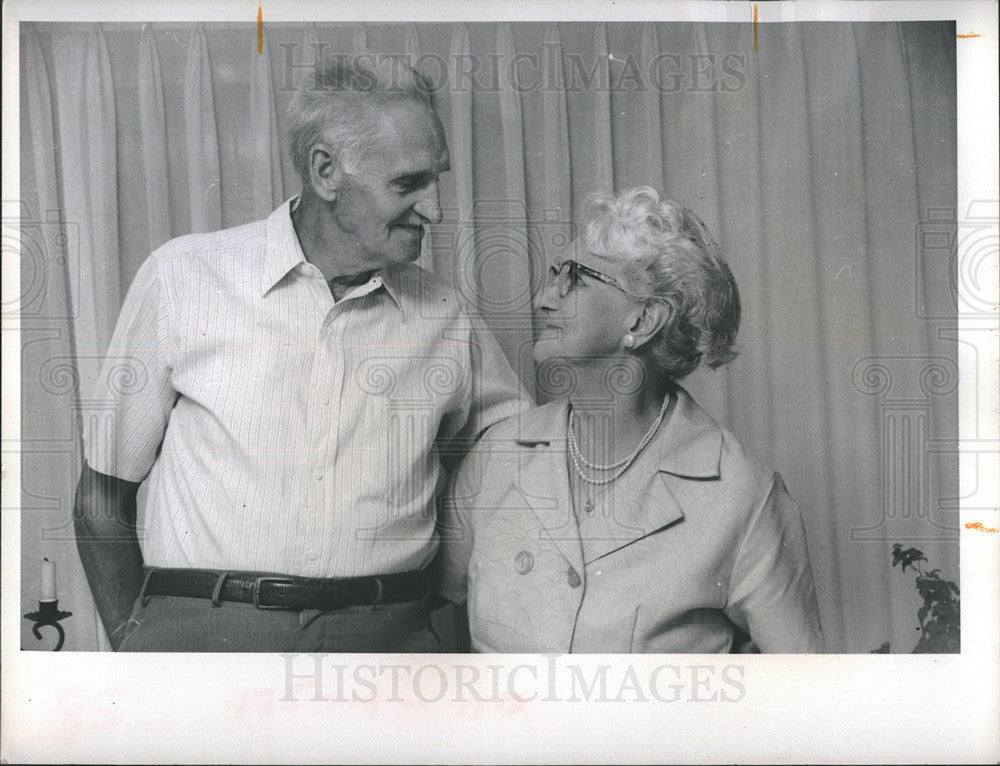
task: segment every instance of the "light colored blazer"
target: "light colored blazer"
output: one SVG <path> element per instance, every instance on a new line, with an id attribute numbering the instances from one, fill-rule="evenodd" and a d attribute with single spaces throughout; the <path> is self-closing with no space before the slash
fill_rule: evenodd
<path id="1" fill-rule="evenodd" d="M 566 453 L 568 401 L 559 399 L 491 427 L 461 466 L 441 513 L 443 593 L 458 603 L 467 595 L 473 649 L 480 652 L 713 653 L 759 648 L 763 652 L 822 652 L 822 636 L 800 512 L 788 495 L 779 475 L 762 467 L 680 387 L 670 419 L 630 471 L 644 471 L 631 477 L 629 495 L 616 499 L 617 518 L 584 546 L 572 507 Z"/>

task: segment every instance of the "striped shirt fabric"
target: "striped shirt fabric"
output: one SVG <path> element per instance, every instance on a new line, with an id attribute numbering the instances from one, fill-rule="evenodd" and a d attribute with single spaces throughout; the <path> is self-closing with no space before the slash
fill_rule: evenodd
<path id="1" fill-rule="evenodd" d="M 95 471 L 148 485 L 141 543 L 147 565 L 251 570 L 317 577 L 348 577 L 402 572 L 424 567 L 436 553 L 435 508 L 448 471 L 486 428 L 531 406 L 495 339 L 478 318 L 462 309 L 453 290 L 412 263 L 385 269 L 336 302 L 319 269 L 306 261 L 291 223 L 289 200 L 264 221 L 224 231 L 177 238 L 155 251 L 140 269 L 128 293 L 85 420 L 85 457 Z"/>

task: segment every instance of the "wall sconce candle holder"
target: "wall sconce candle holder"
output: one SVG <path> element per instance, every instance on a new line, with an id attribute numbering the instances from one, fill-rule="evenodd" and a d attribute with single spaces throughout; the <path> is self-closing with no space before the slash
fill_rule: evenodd
<path id="1" fill-rule="evenodd" d="M 58 634 L 58 642 L 52 651 L 60 651 L 65 641 L 65 633 L 59 621 L 72 615 L 70 611 L 59 611 L 58 606 L 58 599 L 55 600 L 39 601 L 39 611 L 25 614 L 24 618 L 34 622 L 32 632 L 38 641 L 42 639 L 40 628 L 47 626 L 53 626 Z"/>

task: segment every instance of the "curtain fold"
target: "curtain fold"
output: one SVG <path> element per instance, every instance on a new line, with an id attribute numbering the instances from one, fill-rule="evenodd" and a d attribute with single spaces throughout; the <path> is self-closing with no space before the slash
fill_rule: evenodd
<path id="1" fill-rule="evenodd" d="M 282 88 L 294 88 L 301 87 L 310 75 L 307 69 L 331 54 L 331 48 L 326 41 L 322 39 L 315 24 L 311 24 L 304 32 L 302 37 L 301 62 L 303 68 L 297 71 L 299 75 L 290 78 L 282 74 L 280 78 L 283 82 Z M 281 153 L 287 159 L 283 164 L 284 171 L 281 200 L 287 199 L 297 193 L 301 182 L 287 147 L 287 133 L 281 133 L 279 140 Z M 287 57 L 283 56 L 281 60 L 281 67 L 287 66 Z M 292 93 L 283 93 L 286 99 L 290 99 Z M 292 47 L 294 61 L 294 48 Z"/>
<path id="2" fill-rule="evenodd" d="M 404 60 L 410 62 L 415 65 L 421 57 L 419 38 L 416 25 L 408 24 L 406 28 L 403 49 Z M 429 237 L 424 237 L 421 243 L 420 252 L 417 263 L 422 267 L 433 271 L 434 267 Z"/>
<path id="3" fill-rule="evenodd" d="M 4 207 L 4 216 L 19 214 L 21 255 L 20 276 L 21 346 L 22 350 L 21 373 L 22 437 L 29 445 L 33 438 L 44 439 L 54 433 L 61 435 L 72 456 L 74 431 L 78 430 L 75 407 L 52 406 L 65 400 L 76 406 L 79 401 L 76 374 L 69 363 L 73 358 L 71 328 L 72 302 L 68 287 L 68 275 L 75 265 L 68 262 L 69 239 L 74 227 L 62 220 L 50 82 L 48 71 L 37 35 L 29 24 L 22 48 L 24 78 L 27 84 L 22 99 L 20 134 L 31 144 L 21 164 L 21 203 L 17 212 Z M 40 523 L 39 513 L 59 508 L 59 498 L 28 482 L 24 482 L 23 523 Z M 43 554 L 59 562 L 37 534 L 21 549 L 22 577 L 37 578 L 35 571 Z M 36 456 L 22 451 L 22 472 L 57 470 L 49 455 Z M 25 318 L 53 317 L 40 327 Z M 36 593 L 31 593 L 21 603 L 33 609 Z M 41 457 L 44 461 L 41 466 L 33 464 Z"/>
<path id="4" fill-rule="evenodd" d="M 752 31 L 746 24 L 725 25 L 725 51 L 737 51 L 743 54 L 745 80 L 743 86 L 715 100 L 716 154 L 721 179 L 721 217 L 717 236 L 728 245 L 726 255 L 739 287 L 742 309 L 738 346 L 741 353 L 731 365 L 731 375 L 742 382 L 741 390 L 754 392 L 754 396 L 738 395 L 730 398 L 730 417 L 728 426 L 749 449 L 763 460 L 771 462 L 772 436 L 770 429 L 773 407 L 770 391 L 767 358 L 767 340 L 773 336 L 769 327 L 768 276 L 765 270 L 764 255 L 760 166 L 762 161 L 760 139 L 762 117 L 758 92 L 761 70 L 758 59 L 752 55 Z M 682 59 L 681 74 L 687 74 L 687 59 Z M 681 88 L 688 87 L 682 76 Z"/>
<path id="5" fill-rule="evenodd" d="M 502 154 L 500 197 L 496 199 L 478 197 L 474 211 L 476 250 L 471 254 L 475 261 L 471 268 L 477 276 L 476 287 L 481 296 L 479 307 L 487 323 L 498 337 L 513 367 L 532 395 L 535 389 L 534 366 L 530 352 L 533 335 L 530 306 L 532 280 L 528 229 L 523 115 L 515 46 L 511 24 L 503 23 L 497 27 L 497 61 L 501 72 L 511 72 L 511 77 L 501 77 L 499 99 Z M 504 317 L 518 317 L 520 321 L 504 321 Z"/>
<path id="6" fill-rule="evenodd" d="M 545 130 L 541 138 L 543 177 L 543 188 L 549 190 L 545 197 L 542 213 L 542 221 L 569 221 L 573 215 L 571 198 L 572 182 L 564 71 L 563 66 L 564 56 L 557 23 L 549 23 L 546 28 L 543 44 L 544 57 L 543 62 L 546 81 L 542 89 L 542 111 Z"/>
<path id="7" fill-rule="evenodd" d="M 715 112 L 717 99 L 703 92 L 689 92 L 677 85 L 678 51 L 693 51 L 695 56 L 710 57 L 713 50 L 725 50 L 723 32 L 717 25 L 698 25 L 694 27 L 662 24 L 658 35 L 662 49 L 655 66 L 651 66 L 651 79 L 662 84 L 661 117 L 663 140 L 663 190 L 668 197 L 693 210 L 706 224 L 727 258 L 730 245 L 723 237 L 719 163 L 717 156 L 718 132 Z M 685 383 L 703 407 L 722 422 L 729 422 L 731 394 L 728 389 L 729 368 L 714 370 L 700 369 Z M 725 87 L 734 88 L 736 83 L 727 78 Z M 742 243 L 738 240 L 732 246 L 739 248 Z M 711 29 L 712 43 L 707 39 Z"/>
<path id="8" fill-rule="evenodd" d="M 944 257 L 922 246 L 924 228 L 933 226 L 939 229 L 941 220 L 952 221 L 951 208 L 941 206 L 940 188 L 956 185 L 956 149 L 952 142 L 940 140 L 942 135 L 952 135 L 957 131 L 956 92 L 947 75 L 955 66 L 954 24 L 942 24 L 933 35 L 920 34 L 919 25 L 903 22 L 900 26 L 910 102 L 919 220 L 913 239 L 915 266 L 913 315 L 917 317 L 955 316 L 957 310 L 956 299 L 951 289 L 941 289 L 955 280 L 956 263 L 952 257 Z M 936 503 L 927 502 L 926 519 L 939 534 L 937 544 L 928 548 L 928 556 L 947 559 L 957 525 L 958 457 L 953 453 L 946 459 L 932 464 L 928 483 L 937 489 L 933 494 L 946 499 Z M 957 356 L 956 333 L 944 329 L 937 336 L 927 335 L 928 352 L 939 373 L 944 373 L 943 360 Z M 946 407 L 933 407 L 928 414 L 931 434 L 957 434 L 957 411 Z M 957 370 L 951 370 L 938 385 L 927 386 L 935 395 L 957 385 Z M 966 220 L 968 210 L 955 210 L 957 220 Z M 981 402 L 991 401 L 988 393 Z"/>
<path id="9" fill-rule="evenodd" d="M 606 195 L 613 193 L 614 170 L 612 149 L 613 145 L 611 122 L 611 100 L 608 62 L 609 55 L 606 23 L 596 23 L 594 31 L 593 55 L 596 72 L 595 86 L 592 90 L 593 113 L 592 132 L 593 172 L 591 186 L 594 193 Z"/>
<path id="10" fill-rule="evenodd" d="M 199 23 L 194 30 L 189 43 L 184 78 L 184 110 L 188 153 L 187 161 L 191 232 L 202 232 L 216 230 L 222 227 L 220 159 L 210 59 L 203 25 Z"/>
<path id="11" fill-rule="evenodd" d="M 917 599 L 912 576 L 890 566 L 893 542 L 919 547 L 947 579 L 958 580 L 957 513 L 957 420 L 954 255 L 923 244 L 925 227 L 955 226 L 955 26 L 945 23 L 759 24 L 756 51 L 751 24 L 610 23 L 273 25 L 266 28 L 262 56 L 229 26 L 25 24 L 22 34 L 22 185 L 28 213 L 21 237 L 42 236 L 37 249 L 22 244 L 22 291 L 44 316 L 22 319 L 24 482 L 23 579 L 31 581 L 40 555 L 56 556 L 73 619 L 66 648 L 97 648 L 103 640 L 69 533 L 60 535 L 79 465 L 79 404 L 88 394 L 134 269 L 169 236 L 258 220 L 299 186 L 283 151 L 283 109 L 316 56 L 386 53 L 417 63 L 434 83 L 451 153 L 451 171 L 440 179 L 444 220 L 424 243 L 419 262 L 455 285 L 463 300 L 479 310 L 525 385 L 534 393 L 532 296 L 537 294 L 544 262 L 566 240 L 569 223 L 581 225 L 588 195 L 650 184 L 694 211 L 717 237 L 740 287 L 743 309 L 739 358 L 720 371 L 700 370 L 684 382 L 699 402 L 756 456 L 780 471 L 802 511 L 829 650 L 865 653 L 890 640 L 893 651 L 909 651 L 915 643 Z M 43 238 L 47 211 L 62 217 L 58 241 Z M 538 399 L 560 394 L 554 378 L 539 383 Z M 21 598 L 32 609 L 30 585 Z"/>
<path id="12" fill-rule="evenodd" d="M 449 57 L 449 81 L 456 85 L 447 91 L 448 108 L 441 112 L 449 118 L 448 133 L 455 204 L 452 236 L 448 243 L 454 252 L 464 252 L 466 241 L 470 244 L 470 251 L 474 251 L 474 209 L 473 102 L 472 86 L 459 79 L 459 74 L 464 63 L 471 60 L 471 48 L 468 27 L 463 23 L 454 27 L 451 35 Z M 444 272 L 444 264 L 435 262 L 435 268 L 438 273 Z M 463 265 L 461 261 L 455 260 L 455 266 L 460 269 Z M 459 283 L 454 274 L 448 274 L 452 281 Z M 437 248 L 436 253 L 444 248 Z"/>
<path id="13" fill-rule="evenodd" d="M 914 263 L 915 223 L 923 217 L 915 124 L 914 106 L 907 68 L 907 57 L 902 24 L 897 23 L 880 28 L 874 35 L 881 44 L 873 52 L 874 66 L 884 66 L 884 78 L 864 78 L 862 92 L 867 130 L 881 130 L 878 140 L 866 142 L 866 156 L 873 161 L 866 179 L 866 194 L 880 195 L 892 192 L 896 196 L 889 214 L 871 217 L 879 247 L 872 254 L 875 282 L 883 291 L 905 283 L 909 305 L 906 312 L 892 311 L 880 302 L 877 311 L 878 332 L 884 336 L 877 345 L 878 352 L 908 357 L 899 363 L 920 368 L 911 370 L 918 381 L 912 405 L 883 414 L 883 439 L 895 448 L 883 468 L 883 482 L 894 482 L 898 491 L 884 499 L 889 528 L 909 530 L 916 524 L 928 527 L 922 547 L 930 560 L 937 560 L 946 547 L 941 545 L 944 529 L 936 532 L 927 498 L 920 492 L 920 486 L 938 486 L 938 461 L 923 462 L 936 420 L 932 401 L 957 384 L 957 369 L 953 369 L 951 344 L 936 343 L 931 333 L 913 333 L 913 324 L 919 299 Z M 894 597 L 890 597 L 891 617 L 913 592 L 909 578 L 894 577 L 889 579 Z M 911 243 L 909 258 L 899 258 L 885 241 L 895 239 Z M 912 640 L 894 618 L 894 644 Z M 881 116 L 868 122 L 875 113 L 868 100 L 879 99 Z M 882 555 L 890 556 L 888 542 Z M 940 134 L 940 127 L 926 132 Z M 915 401 L 918 390 L 923 401 Z"/>
<path id="14" fill-rule="evenodd" d="M 21 137 L 25 145 L 21 165 L 21 209 L 8 211 L 5 202 L 4 215 L 20 215 L 21 279 L 20 295 L 22 487 L 21 525 L 31 533 L 21 536 L 21 579 L 33 587 L 21 588 L 22 613 L 38 610 L 38 580 L 43 557 L 57 563 L 59 595 L 62 602 L 82 605 L 80 620 L 66 622 L 66 650 L 93 648 L 98 627 L 91 596 L 73 546 L 64 544 L 73 534 L 70 504 L 80 463 L 79 377 L 73 333 L 74 301 L 70 286 L 80 278 L 80 228 L 77 221 L 67 219 L 61 196 L 53 92 L 41 44 L 32 25 L 28 25 L 22 46 L 24 88 L 21 106 Z M 21 642 L 27 648 L 46 646 L 32 637 Z"/>
<path id="15" fill-rule="evenodd" d="M 516 85 L 516 76 L 501 80 L 500 95 L 500 116 L 503 158 L 502 185 L 503 196 L 498 207 L 510 215 L 510 226 L 523 229 L 526 196 L 525 179 L 525 157 L 521 95 Z M 507 24 L 500 24 L 497 33 L 497 55 L 501 71 L 516 73 L 518 65 L 511 27 Z M 514 253 L 516 259 L 524 263 L 527 252 Z"/>
<path id="16" fill-rule="evenodd" d="M 105 37 L 101 26 L 97 24 L 88 36 L 85 65 L 85 117 L 88 130 L 87 141 L 91 207 L 94 226 L 92 230 L 94 253 L 103 273 L 112 282 L 119 282 L 118 253 L 118 171 L 116 110 L 112 70 Z M 114 310 L 99 301 L 96 305 L 102 308 L 100 321 L 105 333 L 101 339 L 109 339 L 117 318 Z M 98 285 L 95 292 L 102 288 Z"/>
<path id="17" fill-rule="evenodd" d="M 354 28 L 353 41 L 353 51 L 355 55 L 362 55 L 368 53 L 368 46 L 366 29 L 364 23 L 360 23 Z"/>
<path id="18" fill-rule="evenodd" d="M 254 219 L 265 218 L 283 199 L 281 157 L 274 92 L 270 62 L 271 61 L 268 35 L 264 32 L 262 53 L 254 52 L 250 97 L 250 140 L 253 148 L 251 173 L 252 215 Z"/>
<path id="19" fill-rule="evenodd" d="M 542 135 L 536 138 L 528 136 L 528 142 L 541 146 L 541 188 L 529 195 L 531 199 L 528 210 L 530 219 L 541 224 L 529 234 L 529 252 L 531 267 L 529 272 L 531 294 L 537 296 L 543 287 L 545 271 L 552 260 L 570 241 L 574 206 L 572 194 L 574 188 L 570 149 L 564 64 L 564 51 L 557 23 L 546 24 L 542 48 L 543 83 L 541 90 Z"/>
<path id="20" fill-rule="evenodd" d="M 105 38 L 100 27 L 94 24 L 86 34 L 65 37 L 54 51 L 58 137 L 62 167 L 63 211 L 66 222 L 80 234 L 74 278 L 70 280 L 73 340 L 80 356 L 78 370 L 82 392 L 89 393 L 97 372 L 97 360 L 110 341 L 122 295 L 120 281 L 120 260 L 118 248 L 118 199 L 115 109 L 112 76 Z"/>
<path id="21" fill-rule="evenodd" d="M 809 482 L 793 480 L 814 473 L 816 466 L 830 464 L 827 424 L 841 412 L 825 394 L 829 336 L 821 311 L 823 292 L 819 284 L 819 259 L 794 258 L 793 253 L 816 252 L 818 210 L 813 192 L 814 184 L 822 183 L 813 170 L 810 154 L 814 139 L 811 133 L 801 35 L 798 27 L 785 35 L 784 45 L 765 36 L 760 42 L 760 66 L 770 74 L 762 83 L 760 109 L 763 114 L 780 107 L 784 115 L 778 126 L 762 135 L 762 184 L 775 191 L 764 199 L 764 231 L 768 234 L 764 248 L 768 255 L 769 281 L 774 297 L 795 295 L 795 310 L 777 311 L 770 330 L 777 342 L 770 344 L 772 369 L 780 384 L 771 386 L 776 404 L 773 414 L 775 435 L 796 432 L 815 448 L 805 453 L 792 441 L 783 438 L 775 444 L 774 463 L 783 466 L 790 492 L 807 508 L 828 508 L 830 485 L 819 480 L 823 474 Z M 818 577 L 822 583 L 836 582 L 838 565 L 836 549 L 817 561 Z M 814 529 L 824 514 L 810 516 Z M 840 618 L 836 615 L 825 622 L 837 624 Z M 787 362 L 796 359 L 794 369 Z"/>
<path id="22" fill-rule="evenodd" d="M 645 141 L 641 143 L 643 168 L 645 172 L 645 183 L 657 189 L 663 189 L 663 149 L 661 103 L 661 89 L 651 79 L 642 87 L 639 110 Z M 645 23 L 643 27 L 638 60 L 640 75 L 649 75 L 661 50 L 656 25 L 652 23 Z"/>
<path id="23" fill-rule="evenodd" d="M 171 239 L 170 202 L 166 130 L 166 115 L 164 107 L 161 68 L 151 26 L 147 24 L 143 28 L 139 49 L 138 80 L 138 98 L 140 129 L 142 144 L 142 168 L 145 180 L 145 200 L 150 252 Z"/>
<path id="24" fill-rule="evenodd" d="M 802 30 L 801 44 L 805 52 L 805 81 L 812 166 L 810 193 L 812 198 L 813 242 L 818 283 L 817 300 L 826 394 L 822 400 L 827 434 L 824 459 L 829 467 L 815 493 L 826 500 L 814 522 L 813 540 L 849 539 L 852 527 L 862 523 L 865 510 L 877 509 L 879 498 L 874 488 L 864 483 L 837 481 L 835 477 L 850 475 L 857 464 L 877 465 L 877 412 L 872 401 L 853 388 L 851 378 L 838 373 L 845 360 L 857 361 L 872 354 L 871 295 L 864 256 L 864 216 L 856 201 L 863 196 L 862 131 L 860 110 L 842 108 L 841 104 L 860 104 L 860 75 L 853 31 L 847 24 L 824 34 L 813 26 Z M 871 594 L 842 588 L 842 571 L 863 573 L 865 579 L 880 579 L 885 563 L 873 558 L 870 551 L 854 546 L 830 546 L 828 555 L 815 561 L 820 588 L 843 594 L 837 599 L 824 594 L 825 622 L 836 647 L 844 640 L 843 627 L 845 621 L 871 634 L 870 649 L 888 639 L 889 620 L 884 609 L 870 607 Z M 823 129 L 835 123 L 837 130 Z M 823 44 L 822 52 L 812 46 Z"/>
<path id="25" fill-rule="evenodd" d="M 55 149 L 54 117 L 48 71 L 40 43 L 32 25 L 28 25 L 28 31 L 26 36 L 24 77 L 26 82 L 24 112 L 27 121 L 21 133 L 31 139 L 30 151 L 31 162 L 27 169 L 33 174 L 29 185 L 36 195 L 36 206 L 20 212 L 38 221 L 48 211 L 60 211 Z M 27 280 L 34 281 L 35 274 L 54 264 L 56 256 L 52 249 L 53 242 L 47 238 L 39 238 L 39 249 L 28 251 L 29 256 L 38 257 L 39 263 L 28 263 Z M 64 306 L 70 297 L 64 293 L 65 281 L 56 279 L 44 286 L 56 292 L 51 297 L 54 307 Z M 25 283 L 26 274 L 22 274 L 22 301 L 28 303 L 35 295 L 34 285 Z"/>

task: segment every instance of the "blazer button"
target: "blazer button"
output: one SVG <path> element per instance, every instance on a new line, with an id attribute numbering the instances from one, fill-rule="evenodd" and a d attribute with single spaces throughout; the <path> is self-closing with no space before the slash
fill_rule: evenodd
<path id="1" fill-rule="evenodd" d="M 522 575 L 529 573 L 533 567 L 533 555 L 528 551 L 520 551 L 515 557 L 515 567 L 517 572 Z"/>
<path id="2" fill-rule="evenodd" d="M 567 576 L 568 582 L 571 588 L 575 588 L 579 587 L 583 583 L 580 576 L 575 569 L 571 566 L 567 572 Z"/>

